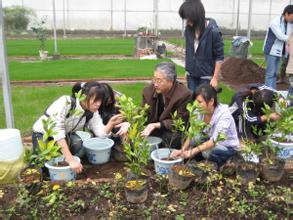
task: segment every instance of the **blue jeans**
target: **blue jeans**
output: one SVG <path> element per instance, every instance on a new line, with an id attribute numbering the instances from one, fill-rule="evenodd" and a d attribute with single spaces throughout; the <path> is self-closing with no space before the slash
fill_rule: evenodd
<path id="1" fill-rule="evenodd" d="M 236 150 L 235 149 L 231 147 L 227 147 L 219 145 L 216 145 L 215 147 L 210 150 L 209 150 L 202 152 L 203 157 L 204 157 L 209 160 L 217 163 L 218 167 L 222 166 L 229 158 L 236 154 Z"/>
<path id="2" fill-rule="evenodd" d="M 265 55 L 265 58 L 267 63 L 265 79 L 265 85 L 274 89 L 276 89 L 277 72 L 278 72 L 280 60 L 280 57 L 269 55 Z"/>
<path id="3" fill-rule="evenodd" d="M 210 79 L 204 79 L 190 76 L 190 75 L 185 76 L 187 77 L 187 84 L 188 88 L 194 92 L 195 92 L 198 87 L 202 84 L 208 84 L 210 83 Z"/>
<path id="4" fill-rule="evenodd" d="M 290 106 L 293 107 L 293 74 L 290 74 L 289 77 L 289 85 L 288 94 L 288 98 L 290 102 Z"/>

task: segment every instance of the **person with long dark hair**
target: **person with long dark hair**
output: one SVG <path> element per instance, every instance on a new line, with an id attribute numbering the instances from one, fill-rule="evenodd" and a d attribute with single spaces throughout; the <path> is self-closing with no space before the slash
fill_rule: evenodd
<path id="1" fill-rule="evenodd" d="M 213 88 L 211 85 L 203 84 L 198 87 L 194 95 L 194 98 L 199 104 L 204 113 L 200 117 L 198 120 L 202 120 L 209 125 L 207 129 L 201 132 L 204 134 L 198 134 L 198 137 L 195 137 L 191 140 L 187 139 L 182 146 L 181 150 L 174 150 L 171 155 L 171 157 L 178 157 L 189 158 L 196 157 L 196 159 L 207 159 L 211 161 L 216 162 L 219 167 L 224 164 L 227 160 L 237 153 L 239 149 L 239 140 L 237 134 L 235 123 L 227 105 L 219 103 L 217 95 L 221 90 Z M 220 140 L 219 135 L 225 136 L 225 140 Z M 207 136 L 207 139 L 202 137 Z M 200 144 L 196 144 L 199 142 L 200 140 Z"/>
<path id="2" fill-rule="evenodd" d="M 82 171 L 82 164 L 73 159 L 73 155 L 77 149 L 72 149 L 72 148 L 66 139 L 68 134 L 82 129 L 86 127 L 93 132 L 95 136 L 102 137 L 106 137 L 110 135 L 114 126 L 120 124 L 122 121 L 122 115 L 110 115 L 108 122 L 104 124 L 99 111 L 100 107 L 104 105 L 105 88 L 100 83 L 92 81 L 82 84 L 77 82 L 72 89 L 72 96 L 62 96 L 55 101 L 47 108 L 42 116 L 37 120 L 33 126 L 33 135 L 32 133 L 33 148 L 35 149 L 39 147 L 38 143 L 38 139 L 42 140 L 43 136 L 46 132 L 44 127 L 43 120 L 50 118 L 54 120 L 55 126 L 53 129 L 54 135 L 48 139 L 55 140 L 60 147 L 66 161 L 73 170 L 78 173 Z"/>
<path id="3" fill-rule="evenodd" d="M 221 66 L 224 59 L 224 46 L 222 37 L 215 19 L 205 17 L 205 10 L 201 0 L 186 0 L 181 6 L 179 10 L 179 14 L 182 19 L 186 19 L 185 39 L 186 43 L 186 55 L 185 66 L 188 88 L 195 91 L 200 84 L 209 84 L 216 88 L 218 84 L 218 78 Z"/>

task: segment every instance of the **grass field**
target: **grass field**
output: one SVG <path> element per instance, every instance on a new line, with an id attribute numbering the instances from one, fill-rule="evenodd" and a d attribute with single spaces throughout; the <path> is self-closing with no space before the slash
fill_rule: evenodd
<path id="1" fill-rule="evenodd" d="M 123 39 L 121 38 L 108 39 L 102 38 L 104 39 L 58 39 L 58 52 L 63 55 L 123 55 L 132 56 L 134 52 L 134 39 L 128 38 Z M 38 56 L 39 44 L 39 40 L 16 40 L 8 39 L 7 42 L 7 50 L 8 56 Z M 46 41 L 46 50 L 48 50 L 50 55 L 52 55 L 54 48 L 54 41 L 50 39 Z"/>
<path id="2" fill-rule="evenodd" d="M 250 52 L 252 55 L 253 56 L 263 56 L 263 52 L 262 50 L 263 44 L 263 40 L 261 39 L 254 39 L 256 40 L 252 40 L 254 46 L 250 47 Z M 224 53 L 225 55 L 229 55 L 231 46 L 232 39 L 224 39 Z M 169 41 L 175 44 L 180 46 L 184 46 L 185 42 L 183 38 L 172 38 L 174 39 L 170 39 Z"/>
<path id="3" fill-rule="evenodd" d="M 47 106 L 60 96 L 65 95 L 70 95 L 71 91 L 71 86 L 59 86 L 37 87 L 20 87 L 12 87 L 12 100 L 14 115 L 15 127 L 21 131 L 22 135 L 29 135 L 33 124 L 37 119 L 41 115 L 42 115 Z M 141 83 L 134 84 L 112 84 L 113 88 L 133 98 L 135 103 L 138 104 L 141 102 L 141 95 L 145 84 Z M 223 87 L 223 91 L 220 95 L 220 101 L 223 103 L 229 103 L 234 93 L 232 90 L 222 85 L 220 86 Z M 3 115 L 0 118 L 0 126 L 1 128 L 5 127 L 5 118 L 3 102 L 2 89 L 0 92 L 0 115 Z"/>
<path id="4" fill-rule="evenodd" d="M 81 79 L 114 78 L 122 78 L 145 77 L 152 77 L 155 65 L 163 61 L 161 60 L 59 60 L 57 61 L 50 61 L 40 62 L 42 61 L 35 62 L 25 63 L 14 61 L 9 62 L 10 80 L 46 80 L 69 79 Z M 177 72 L 180 77 L 184 74 L 184 70 L 181 66 L 177 66 Z"/>

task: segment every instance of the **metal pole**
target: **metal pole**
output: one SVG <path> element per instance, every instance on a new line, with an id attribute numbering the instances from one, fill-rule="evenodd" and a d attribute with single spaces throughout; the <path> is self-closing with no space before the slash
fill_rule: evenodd
<path id="1" fill-rule="evenodd" d="M 67 23 L 66 21 L 67 25 L 67 28 L 70 29 L 69 20 L 69 0 L 67 0 Z"/>
<path id="2" fill-rule="evenodd" d="M 232 5 L 233 3 L 232 8 L 232 17 L 231 26 L 233 29 L 235 17 L 235 0 L 233 0 L 233 1 Z"/>
<path id="3" fill-rule="evenodd" d="M 270 0 L 269 9 L 269 18 L 268 23 L 269 25 L 271 21 L 272 7 L 272 0 Z"/>
<path id="4" fill-rule="evenodd" d="M 55 0 L 52 0 L 53 6 L 53 24 L 54 40 L 54 54 L 58 54 L 57 41 L 56 25 L 56 17 L 55 4 Z"/>
<path id="5" fill-rule="evenodd" d="M 126 23 L 126 11 L 127 5 L 126 0 L 124 0 L 124 35 L 126 38 L 127 32 L 127 31 L 126 28 L 127 30 Z"/>
<path id="6" fill-rule="evenodd" d="M 111 16 L 110 27 L 111 32 L 113 29 L 113 0 L 111 0 L 111 13 L 110 11 Z"/>
<path id="7" fill-rule="evenodd" d="M 0 0 L 0 79 L 2 79 L 3 94 L 3 98 L 5 111 L 6 127 L 9 128 L 13 128 L 14 126 L 14 118 L 13 113 L 12 102 L 10 84 L 8 69 L 7 61 L 7 57 L 5 41 L 4 26 L 3 17 L 2 4 L 2 0 Z"/>
<path id="8" fill-rule="evenodd" d="M 184 36 L 185 24 L 183 18 L 182 21 L 182 26 L 181 35 L 183 39 Z M 185 2 L 185 0 L 182 1 Z"/>
<path id="9" fill-rule="evenodd" d="M 240 7 L 240 0 L 238 0 L 237 6 L 237 10 L 236 25 L 236 31 L 235 35 L 238 36 L 239 34 L 239 21 Z"/>
<path id="10" fill-rule="evenodd" d="M 65 12 L 65 0 L 63 0 L 63 38 L 67 38 L 66 33 L 66 27 Z"/>
<path id="11" fill-rule="evenodd" d="M 249 0 L 249 8 L 248 19 L 248 23 L 247 38 L 250 39 L 251 39 L 251 23 L 252 9 L 252 0 Z"/>
<path id="12" fill-rule="evenodd" d="M 154 25 L 155 29 L 154 33 L 157 37 L 158 33 L 158 0 L 154 0 L 155 2 L 155 21 Z"/>

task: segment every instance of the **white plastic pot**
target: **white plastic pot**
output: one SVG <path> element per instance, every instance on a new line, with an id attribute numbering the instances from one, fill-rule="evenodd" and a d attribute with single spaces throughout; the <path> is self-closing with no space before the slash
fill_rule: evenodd
<path id="1" fill-rule="evenodd" d="M 270 139 L 271 142 L 273 146 L 277 147 L 281 149 L 278 155 L 278 157 L 282 159 L 286 159 L 292 157 L 293 155 L 293 142 L 278 142 L 272 139 Z"/>
<path id="2" fill-rule="evenodd" d="M 151 154 L 151 157 L 154 161 L 155 169 L 156 173 L 161 175 L 166 174 L 168 174 L 170 171 L 172 166 L 176 164 L 184 162 L 182 158 L 180 158 L 173 160 L 163 160 L 161 159 L 167 158 L 174 149 L 165 148 L 161 148 L 161 149 L 154 150 Z"/>
<path id="3" fill-rule="evenodd" d="M 110 157 L 111 150 L 112 146 L 113 148 L 114 142 L 112 139 L 106 138 L 102 138 L 94 137 L 96 138 L 91 138 L 83 142 L 83 145 L 86 150 L 86 154 L 88 159 L 90 163 L 95 164 L 103 164 L 109 161 Z"/>
<path id="4" fill-rule="evenodd" d="M 47 59 L 48 55 L 48 51 L 40 50 L 39 51 L 40 59 L 43 60 Z"/>
<path id="5" fill-rule="evenodd" d="M 71 181 L 76 179 L 76 174 L 70 167 L 70 166 L 59 167 L 55 165 L 59 162 L 64 161 L 64 157 L 63 156 L 59 156 L 61 157 L 54 158 L 49 161 L 45 163 L 45 167 L 47 167 L 48 168 L 51 181 Z M 73 156 L 73 157 L 76 161 L 80 162 L 80 158 L 76 156 Z"/>
<path id="6" fill-rule="evenodd" d="M 83 141 L 87 140 L 91 138 L 91 134 L 89 132 L 81 131 L 76 131 L 76 133 L 82 140 Z"/>
<path id="7" fill-rule="evenodd" d="M 151 158 L 151 154 L 154 150 L 159 149 L 159 145 L 162 141 L 162 139 L 158 137 L 153 136 L 149 136 L 148 135 L 147 140 L 150 145 L 150 160 Z"/>

